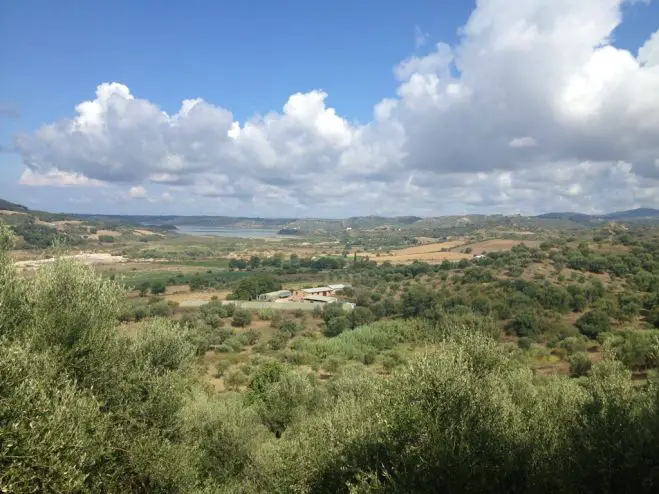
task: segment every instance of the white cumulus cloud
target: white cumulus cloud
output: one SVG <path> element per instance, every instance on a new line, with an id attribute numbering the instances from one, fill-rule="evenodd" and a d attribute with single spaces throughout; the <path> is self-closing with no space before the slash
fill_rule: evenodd
<path id="1" fill-rule="evenodd" d="M 76 106 L 73 116 L 46 124 L 30 134 L 17 136 L 15 144 L 31 177 L 63 172 L 97 181 L 125 184 L 164 184 L 204 201 L 221 201 L 222 207 L 273 215 L 304 214 L 321 216 L 416 211 L 438 214 L 460 211 L 545 211 L 550 209 L 607 210 L 658 204 L 659 108 L 659 33 L 654 33 L 634 54 L 615 45 L 613 33 L 622 21 L 621 0 L 479 0 L 455 46 L 440 42 L 426 56 L 411 56 L 393 68 L 399 85 L 394 96 L 373 104 L 373 120 L 362 124 L 348 120 L 329 104 L 332 96 L 320 89 L 291 95 L 281 110 L 239 122 L 230 111 L 199 98 L 186 99 L 175 114 L 168 114 L 145 95 L 133 95 L 128 86 L 115 82 L 98 85 L 95 97 Z M 133 186 L 130 196 L 149 198 L 142 185 Z M 416 28 L 417 41 L 426 41 L 424 32 Z"/>
<path id="2" fill-rule="evenodd" d="M 144 199 L 148 198 L 148 196 L 146 191 L 144 187 L 140 186 L 134 186 L 132 187 L 131 187 L 128 193 L 129 197 L 136 199 Z"/>
<path id="3" fill-rule="evenodd" d="M 54 186 L 58 187 L 67 186 L 76 186 L 95 187 L 106 186 L 104 182 L 95 179 L 91 179 L 79 173 L 63 171 L 53 168 L 41 173 L 28 168 L 24 170 L 19 181 L 20 185 L 37 186 Z"/>

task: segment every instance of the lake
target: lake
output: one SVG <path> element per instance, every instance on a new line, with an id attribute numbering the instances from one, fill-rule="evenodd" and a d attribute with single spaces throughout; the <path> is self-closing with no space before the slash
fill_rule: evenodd
<path id="1" fill-rule="evenodd" d="M 277 234 L 278 230 L 269 229 L 247 228 L 233 228 L 209 226 L 189 225 L 176 225 L 176 232 L 189 235 L 204 236 L 234 237 L 239 238 L 280 238 L 281 236 Z"/>

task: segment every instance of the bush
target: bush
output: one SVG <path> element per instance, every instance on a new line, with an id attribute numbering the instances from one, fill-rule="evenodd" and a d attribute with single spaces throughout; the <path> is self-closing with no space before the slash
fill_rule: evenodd
<path id="1" fill-rule="evenodd" d="M 224 359 L 219 361 L 218 362 L 216 366 L 216 377 L 222 377 L 225 373 L 231 366 L 232 365 L 231 361 Z"/>
<path id="2" fill-rule="evenodd" d="M 168 317 L 172 315 L 174 310 L 172 305 L 166 300 L 163 300 L 149 305 L 148 308 L 150 315 L 156 317 Z"/>
<path id="3" fill-rule="evenodd" d="M 540 325 L 537 316 L 532 312 L 523 312 L 518 314 L 506 325 L 506 329 L 513 332 L 520 337 L 530 337 L 534 336 L 540 332 Z"/>
<path id="4" fill-rule="evenodd" d="M 277 351 L 286 348 L 289 340 L 289 335 L 278 330 L 268 343 L 269 347 L 273 350 Z"/>
<path id="5" fill-rule="evenodd" d="M 260 320 L 272 320 L 275 313 L 276 312 L 272 309 L 262 309 L 258 311 L 258 316 Z"/>
<path id="6" fill-rule="evenodd" d="M 329 373 L 333 374 L 337 373 L 341 366 L 342 361 L 336 357 L 330 357 L 322 363 L 322 368 Z"/>
<path id="7" fill-rule="evenodd" d="M 573 336 L 566 338 L 560 342 L 560 347 L 565 349 L 568 355 L 571 355 L 577 353 L 581 353 L 586 351 L 588 347 L 588 340 L 581 336 Z"/>
<path id="8" fill-rule="evenodd" d="M 254 345 L 260 340 L 261 334 L 257 329 L 251 328 L 244 333 L 240 334 L 240 341 L 245 345 Z"/>
<path id="9" fill-rule="evenodd" d="M 102 243 L 114 243 L 115 241 L 115 237 L 111 235 L 103 235 L 103 234 L 98 236 L 98 240 Z"/>
<path id="10" fill-rule="evenodd" d="M 531 348 L 533 340 L 531 338 L 525 337 L 520 337 L 518 340 L 518 345 L 520 349 L 527 350 Z"/>
<path id="11" fill-rule="evenodd" d="M 227 339 L 224 344 L 229 346 L 230 348 L 231 346 L 232 351 L 238 353 L 242 351 L 243 349 L 243 345 L 239 337 L 232 337 L 228 339 Z"/>
<path id="12" fill-rule="evenodd" d="M 577 352 L 569 357 L 570 371 L 570 375 L 573 377 L 581 377 L 587 375 L 590 371 L 592 367 L 592 363 L 588 353 L 582 352 Z"/>
<path id="13" fill-rule="evenodd" d="M 610 331 L 611 327 L 609 316 L 604 312 L 600 310 L 595 310 L 587 312 L 576 321 L 576 325 L 580 332 L 589 338 L 596 339 L 599 334 L 605 332 Z"/>
<path id="14" fill-rule="evenodd" d="M 236 327 L 244 327 L 249 325 L 252 321 L 252 317 L 251 312 L 245 309 L 236 309 L 233 314 L 232 321 L 232 325 Z"/>
<path id="15" fill-rule="evenodd" d="M 297 322 L 293 320 L 286 320 L 279 324 L 278 328 L 281 332 L 286 333 L 291 338 L 304 329 L 302 325 Z"/>
<path id="16" fill-rule="evenodd" d="M 246 385 L 249 379 L 241 370 L 237 369 L 231 369 L 227 374 L 224 380 L 225 385 L 230 389 L 236 391 L 241 387 Z"/>
<path id="17" fill-rule="evenodd" d="M 166 285 L 161 281 L 154 281 L 150 286 L 151 293 L 155 295 L 161 294 L 165 293 L 166 289 Z"/>
<path id="18" fill-rule="evenodd" d="M 373 351 L 369 351 L 364 354 L 363 361 L 364 365 L 371 365 L 375 362 L 376 358 L 376 353 Z"/>
<path id="19" fill-rule="evenodd" d="M 328 337 L 334 337 L 340 335 L 344 331 L 351 328 L 351 324 L 348 318 L 344 315 L 345 316 L 335 317 L 325 322 L 323 333 Z"/>

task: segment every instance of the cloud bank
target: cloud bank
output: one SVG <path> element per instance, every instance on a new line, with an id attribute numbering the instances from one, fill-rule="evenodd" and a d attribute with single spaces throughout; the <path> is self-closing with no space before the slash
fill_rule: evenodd
<path id="1" fill-rule="evenodd" d="M 116 82 L 99 84 L 94 99 L 77 104 L 74 117 L 44 125 L 32 134 L 17 136 L 15 146 L 24 161 L 28 181 L 57 184 L 62 174 L 101 183 L 132 187 L 130 196 L 137 199 L 148 197 L 147 186 L 168 186 L 164 200 L 175 204 L 183 197 L 217 204 L 218 214 L 231 207 L 268 215 L 330 216 L 360 214 L 441 214 L 467 212 L 539 212 L 551 210 L 607 211 L 640 206 L 659 206 L 659 30 L 635 54 L 616 47 L 611 34 L 622 21 L 620 0 L 479 0 L 455 47 L 439 42 L 428 55 L 410 57 L 393 69 L 399 85 L 394 96 L 374 104 L 372 121 L 362 125 L 349 121 L 327 103 L 328 96 L 322 89 L 291 95 L 281 111 L 238 122 L 230 111 L 198 98 L 183 101 L 177 113 L 169 115 L 148 99 L 133 95 L 128 87 Z"/>

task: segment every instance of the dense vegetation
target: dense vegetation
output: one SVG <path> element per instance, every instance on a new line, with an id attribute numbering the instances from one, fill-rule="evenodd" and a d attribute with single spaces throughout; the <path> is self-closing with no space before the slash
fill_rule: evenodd
<path id="1" fill-rule="evenodd" d="M 209 390 L 196 369 L 197 356 L 212 348 L 228 354 L 246 345 L 258 346 L 261 334 L 248 328 L 253 314 L 215 301 L 176 322 L 166 319 L 174 307 L 156 296 L 136 299 L 149 310 L 134 337 L 122 333 L 117 326 L 126 311 L 126 294 L 118 283 L 66 259 L 41 268 L 33 278 L 18 277 L 5 252 L 13 240 L 5 227 L 0 238 L 0 490 L 4 492 L 408 492 L 656 492 L 659 487 L 659 388 L 654 380 L 633 381 L 632 372 L 657 366 L 659 351 L 654 325 L 657 306 L 657 244 L 642 232 L 628 238 L 614 234 L 615 243 L 626 242 L 630 250 L 607 254 L 556 244 L 537 249 L 523 247 L 462 265 L 377 266 L 368 261 L 346 263 L 340 274 L 353 280 L 356 289 L 343 295 L 361 308 L 348 314 L 333 305 L 315 316 L 331 338 L 305 337 L 304 317 L 260 313 L 258 318 L 271 319 L 277 333 L 247 366 L 225 371 L 229 391 L 219 394 Z M 525 350 L 497 341 L 503 326 L 521 347 L 545 344 L 570 352 L 574 377 L 540 377 L 529 368 Z M 278 284 L 261 272 L 255 281 L 239 283 L 248 292 Z M 604 359 L 596 364 L 587 358 L 588 341 L 603 345 Z M 529 268 L 550 265 L 555 272 L 540 279 L 526 279 Z M 615 284 L 585 274 L 615 271 Z M 322 380 L 312 369 L 319 364 L 328 372 Z M 577 313 L 574 325 L 563 322 L 561 316 Z M 374 361 L 383 367 L 383 374 L 371 370 Z"/>

